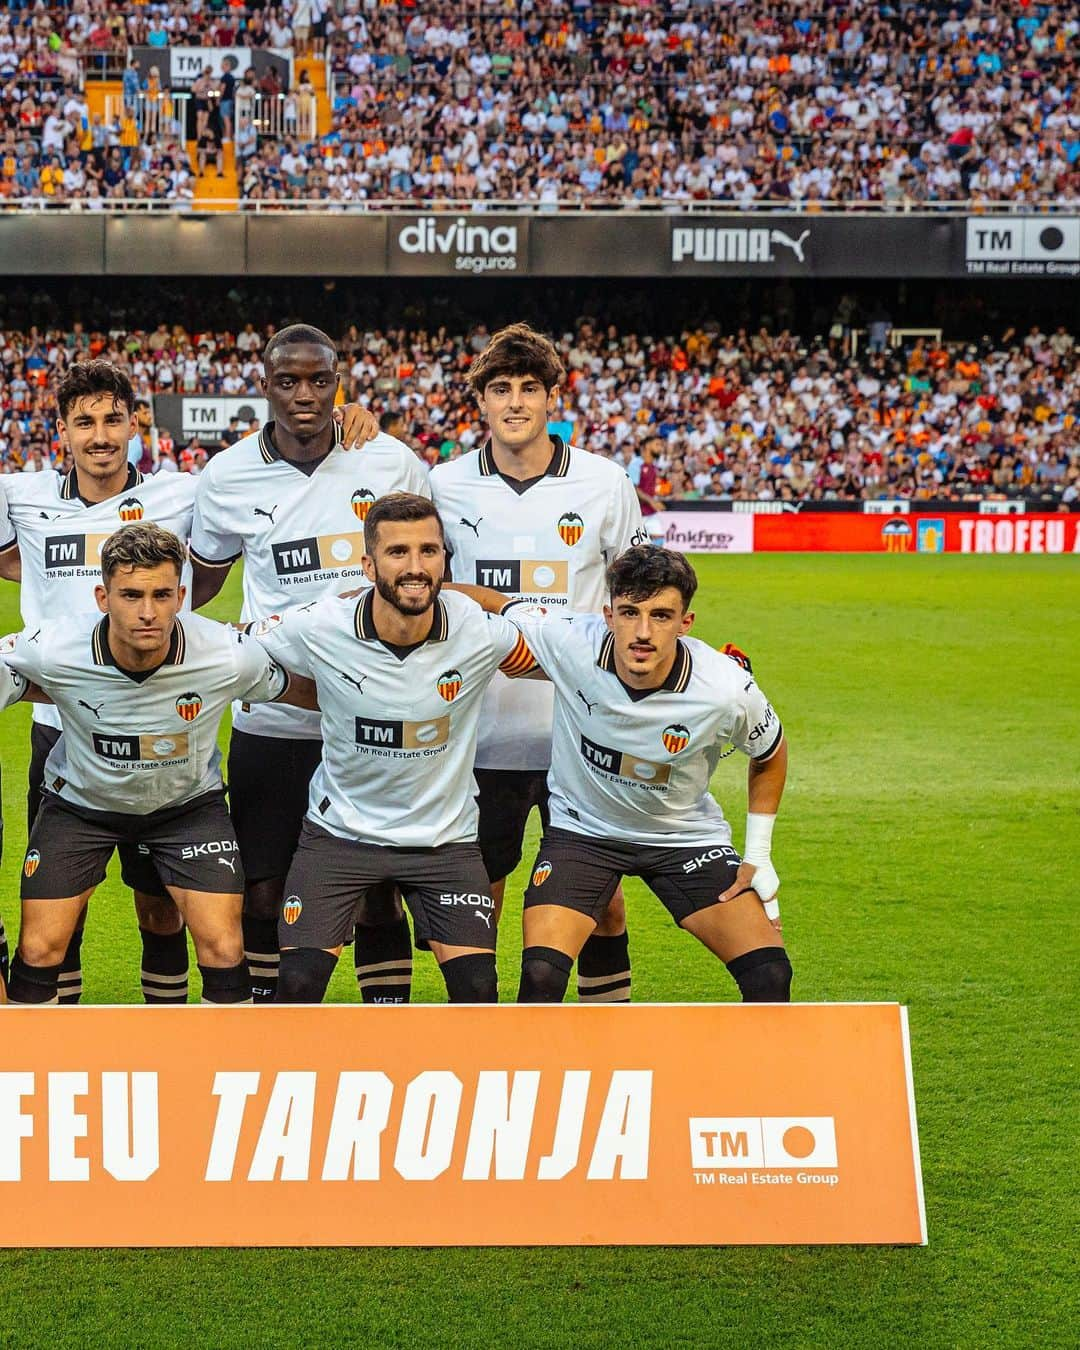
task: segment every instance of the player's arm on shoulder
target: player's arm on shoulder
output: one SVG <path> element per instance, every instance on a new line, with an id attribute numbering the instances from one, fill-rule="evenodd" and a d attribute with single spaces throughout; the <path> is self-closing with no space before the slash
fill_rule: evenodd
<path id="1" fill-rule="evenodd" d="M 499 615 L 513 602 L 503 593 L 490 588 L 478 586 L 461 582 L 445 582 L 442 589 L 459 593 L 474 601 L 487 613 L 493 615 Z"/>
<path id="2" fill-rule="evenodd" d="M 277 702 L 317 711 L 318 706 L 314 681 L 291 670 L 276 659 L 262 642 L 239 631 L 234 636 L 236 647 L 237 681 L 239 686 L 236 697 L 247 703 Z"/>
<path id="3" fill-rule="evenodd" d="M 311 605 L 295 608 L 282 614 L 273 614 L 253 621 L 245 626 L 245 633 L 275 661 L 289 671 L 307 677 L 313 676 L 307 634 L 311 615 L 322 607 L 322 601 Z"/>
<path id="4" fill-rule="evenodd" d="M 379 422 L 374 413 L 359 403 L 346 403 L 334 409 L 334 418 L 342 427 L 342 444 L 347 449 L 360 449 L 379 434 Z"/>
<path id="5" fill-rule="evenodd" d="M 0 640 L 0 658 L 7 667 L 28 681 L 40 685 L 45 682 L 43 672 L 44 648 L 47 636 L 43 625 L 35 624 L 17 633 L 9 634 Z"/>
<path id="6" fill-rule="evenodd" d="M 612 560 L 628 548 L 649 542 L 642 515 L 638 492 L 625 472 L 619 472 L 617 489 L 612 495 L 601 546 L 608 561 Z"/>
<path id="7" fill-rule="evenodd" d="M 214 598 L 221 590 L 232 566 L 243 554 L 243 540 L 230 527 L 225 515 L 224 493 L 211 466 L 199 479 L 195 495 L 189 550 L 193 572 L 191 608 L 197 610 Z"/>
<path id="8" fill-rule="evenodd" d="M 35 684 L 3 661 L 0 661 L 0 709 L 5 709 L 19 702 L 53 703 L 51 699 Z"/>

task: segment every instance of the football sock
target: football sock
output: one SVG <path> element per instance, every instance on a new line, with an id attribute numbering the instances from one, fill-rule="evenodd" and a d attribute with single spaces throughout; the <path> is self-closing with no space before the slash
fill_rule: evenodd
<path id="1" fill-rule="evenodd" d="M 521 977 L 517 999 L 518 1003 L 541 1002 L 560 1003 L 564 997 L 573 963 L 570 957 L 558 950 L 540 946 L 524 948 L 522 955 Z"/>
<path id="2" fill-rule="evenodd" d="M 628 936 L 625 931 L 617 936 L 602 936 L 594 933 L 586 942 L 579 955 L 577 984 L 579 1003 L 629 1003 L 631 998 L 631 975 Z"/>
<path id="3" fill-rule="evenodd" d="M 199 965 L 203 985 L 202 1000 L 203 1004 L 244 1004 L 252 1002 L 252 991 L 248 967 L 246 961 L 241 961 L 236 966 L 227 968 L 210 967 Z"/>
<path id="4" fill-rule="evenodd" d="M 6 932 L 4 926 L 2 917 L 0 917 L 0 977 L 6 982 L 8 976 L 9 962 L 9 951 Z"/>
<path id="5" fill-rule="evenodd" d="M 412 974 L 412 946 L 408 920 L 403 915 L 400 920 L 380 925 L 356 924 L 354 935 L 355 974 L 364 1003 L 409 1003 Z"/>
<path id="6" fill-rule="evenodd" d="M 496 1003 L 498 996 L 497 976 L 495 954 L 485 952 L 460 956 L 446 961 L 440 966 L 446 985 L 449 1003 Z"/>
<path id="7" fill-rule="evenodd" d="M 273 1001 L 277 991 L 280 955 L 278 941 L 278 923 L 276 918 L 266 919 L 243 915 L 242 922 L 244 953 L 250 975 L 252 1000 L 257 1003 Z"/>
<path id="8" fill-rule="evenodd" d="M 276 1001 L 280 1003 L 321 1003 L 338 959 L 332 952 L 309 948 L 292 948 L 280 954 L 280 974 L 277 986 Z"/>
<path id="9" fill-rule="evenodd" d="M 783 1003 L 790 1002 L 790 989 L 792 977 L 792 968 L 785 949 L 781 947 L 766 947 L 753 950 L 725 964 L 737 983 L 744 1002 L 770 1002 Z"/>
<path id="10" fill-rule="evenodd" d="M 188 973 L 189 965 L 186 928 L 182 927 L 174 934 L 162 935 L 140 928 L 143 952 L 141 974 L 142 995 L 146 1004 L 185 1004 L 188 997 Z"/>
<path id="11" fill-rule="evenodd" d="M 44 1005 L 57 1003 L 57 982 L 62 969 L 62 964 L 38 967 L 28 966 L 17 953 L 11 963 L 8 998 L 10 1004 Z"/>
<path id="12" fill-rule="evenodd" d="M 80 1001 L 83 991 L 81 961 L 81 947 L 83 936 L 83 921 L 81 921 L 70 941 L 64 957 L 59 967 L 59 978 L 57 992 L 59 1002 L 64 1005 L 77 1005 Z"/>

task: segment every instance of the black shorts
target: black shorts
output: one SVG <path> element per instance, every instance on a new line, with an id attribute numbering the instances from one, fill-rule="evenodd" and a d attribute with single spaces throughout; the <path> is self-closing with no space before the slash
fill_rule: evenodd
<path id="1" fill-rule="evenodd" d="M 78 895 L 103 881 L 112 851 L 122 844 L 145 847 L 162 880 L 168 885 L 208 893 L 241 893 L 245 881 L 236 840 L 222 791 L 207 793 L 188 802 L 142 816 L 94 811 L 63 802 L 54 794 L 46 790 L 31 833 L 22 871 L 21 894 L 23 900 L 60 899 Z"/>
<path id="2" fill-rule="evenodd" d="M 62 733 L 59 729 L 36 722 L 31 726 L 31 757 L 28 779 L 27 803 L 28 815 L 27 833 L 31 834 L 43 796 L 44 772 L 47 759 Z M 121 874 L 124 884 L 133 890 L 152 896 L 168 898 L 165 886 L 145 845 L 135 845 L 125 842 L 117 846 L 121 867 Z"/>
<path id="3" fill-rule="evenodd" d="M 308 791 L 311 778 L 321 759 L 322 740 L 270 737 L 233 730 L 228 761 L 229 803 L 248 883 L 287 876 L 308 807 Z"/>
<path id="4" fill-rule="evenodd" d="M 600 919 L 622 875 L 638 876 L 652 889 L 678 925 L 695 913 L 716 903 L 718 896 L 734 882 L 741 859 L 735 848 L 725 845 L 702 846 L 693 848 L 644 846 L 590 838 L 556 828 L 544 832 L 524 900 L 524 906 L 557 905 Z"/>
<path id="5" fill-rule="evenodd" d="M 329 949 L 349 943 L 367 889 L 382 883 L 394 884 L 400 889 L 413 918 L 416 940 L 495 951 L 494 905 L 479 849 L 475 843 L 452 843 L 430 848 L 412 849 L 374 846 L 337 837 L 306 819 L 286 884 L 279 929 L 279 946 Z"/>
<path id="6" fill-rule="evenodd" d="M 521 859 L 527 819 L 532 808 L 538 807 L 545 831 L 549 825 L 547 770 L 524 770 L 478 769 L 473 770 L 478 788 L 477 801 L 479 813 L 478 841 L 488 875 L 492 882 L 503 879 L 515 870 Z"/>

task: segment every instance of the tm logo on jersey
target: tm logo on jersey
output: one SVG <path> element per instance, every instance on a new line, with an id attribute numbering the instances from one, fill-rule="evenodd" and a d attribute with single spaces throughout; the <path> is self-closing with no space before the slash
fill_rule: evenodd
<path id="1" fill-rule="evenodd" d="M 686 748 L 690 739 L 690 732 L 688 728 L 680 724 L 674 724 L 665 728 L 662 733 L 662 740 L 665 747 L 671 754 L 676 754 Z"/>
<path id="2" fill-rule="evenodd" d="M 273 544 L 272 548 L 276 573 L 282 584 L 287 584 L 295 578 L 310 580 L 323 571 L 359 575 L 364 548 L 362 533 L 343 533 L 292 540 Z"/>
<path id="3" fill-rule="evenodd" d="M 577 544 L 583 535 L 585 527 L 582 517 L 574 512 L 566 512 L 559 520 L 557 524 L 558 532 L 564 543 L 571 547 Z"/>
<path id="4" fill-rule="evenodd" d="M 187 761 L 189 757 L 189 739 L 187 733 L 172 735 L 109 735 L 93 732 L 92 741 L 94 750 L 98 755 L 114 764 L 143 768 L 152 768 L 176 765 Z"/>
<path id="5" fill-rule="evenodd" d="M 90 567 L 93 571 L 99 570 L 101 550 L 109 534 L 72 534 L 49 537 L 44 540 L 44 565 L 46 573 L 55 574 L 62 569 Z"/>
<path id="6" fill-rule="evenodd" d="M 178 697 L 175 704 L 177 712 L 182 719 L 188 722 L 193 721 L 199 714 L 203 705 L 203 700 L 200 694 L 192 691 L 183 694 Z"/>
<path id="7" fill-rule="evenodd" d="M 357 749 L 376 754 L 384 753 L 394 755 L 399 754 L 441 752 L 449 740 L 450 716 L 445 715 L 428 721 L 408 722 L 392 720 L 380 720 L 357 717 L 355 721 L 355 737 Z"/>
<path id="8" fill-rule="evenodd" d="M 601 745 L 582 735 L 580 739 L 580 751 L 590 769 L 649 788 L 666 788 L 670 775 L 671 765 L 651 761 Z"/>
<path id="9" fill-rule="evenodd" d="M 455 668 L 442 673 L 437 679 L 437 691 L 446 702 L 452 702 L 457 696 L 462 688 L 463 678 L 460 672 Z"/>
<path id="10" fill-rule="evenodd" d="M 475 560 L 475 584 L 509 594 L 520 595 L 565 596 L 568 591 L 568 566 L 565 561 L 504 559 L 506 560 Z"/>
<path id="11" fill-rule="evenodd" d="M 362 523 L 376 499 L 374 493 L 367 489 L 356 489 L 350 498 L 352 511 Z"/>

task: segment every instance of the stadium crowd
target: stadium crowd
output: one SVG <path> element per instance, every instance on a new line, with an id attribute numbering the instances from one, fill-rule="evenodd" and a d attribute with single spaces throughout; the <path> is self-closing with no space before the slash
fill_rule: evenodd
<path id="1" fill-rule="evenodd" d="M 15 134 L 1 158 L 6 196 L 81 199 L 116 194 L 104 161 L 117 149 L 130 196 L 158 196 L 162 175 L 181 175 L 175 145 L 129 119 L 95 131 L 87 117 L 66 129 L 82 54 L 131 44 L 280 47 L 328 52 L 335 85 L 332 129 L 316 141 L 247 138 L 237 147 L 242 194 L 261 202 L 320 198 L 332 205 L 366 201 L 520 201 L 543 205 L 716 201 L 745 208 L 764 201 L 813 209 L 997 201 L 1074 203 L 1080 199 L 1080 112 L 1075 91 L 1078 18 L 1075 7 L 1008 0 L 870 7 L 855 0 L 701 3 L 697 0 L 591 6 L 579 0 L 518 5 L 469 0 L 394 5 L 367 0 L 304 0 L 275 7 L 175 1 L 121 11 L 98 0 L 74 0 L 60 7 L 17 6 L 0 18 L 0 129 Z"/>
<path id="2" fill-rule="evenodd" d="M 726 333 L 709 324 L 675 336 L 655 337 L 584 322 L 557 341 L 567 374 L 555 417 L 577 445 L 617 459 L 636 480 L 655 481 L 655 496 L 662 500 L 856 500 L 882 497 L 961 498 L 983 494 L 1038 495 L 1069 504 L 1080 502 L 1080 356 L 1068 331 L 1010 330 L 996 341 L 938 343 L 921 338 L 893 350 L 887 345 L 888 326 L 880 319 L 858 357 L 848 358 L 839 336 L 802 340 L 786 330 Z M 220 442 L 177 444 L 165 429 L 151 431 L 153 395 L 164 393 L 242 396 L 259 394 L 260 352 L 269 334 L 248 323 L 241 332 L 192 332 L 162 323 L 152 332 L 88 332 L 79 323 L 67 329 L 0 332 L 0 463 L 6 473 L 63 467 L 55 434 L 52 388 L 73 360 L 102 355 L 128 369 L 139 397 L 146 401 L 144 471 L 194 471 L 250 428 L 237 422 Z M 344 393 L 383 415 L 430 465 L 479 445 L 484 429 L 464 372 L 490 336 L 482 325 L 464 335 L 428 330 L 363 330 L 351 325 L 338 339 Z"/>

